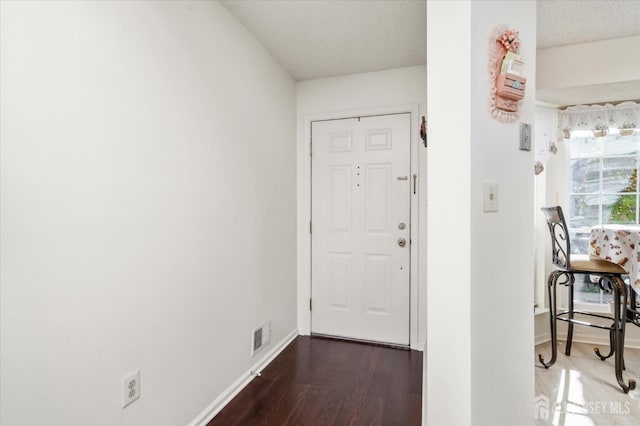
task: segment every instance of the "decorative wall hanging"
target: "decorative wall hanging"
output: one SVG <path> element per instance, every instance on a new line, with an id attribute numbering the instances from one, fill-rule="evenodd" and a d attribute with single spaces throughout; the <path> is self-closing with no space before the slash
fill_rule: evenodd
<path id="1" fill-rule="evenodd" d="M 489 49 L 489 72 L 492 84 L 490 96 L 490 112 L 495 119 L 504 122 L 514 122 L 518 117 L 518 101 L 524 97 L 526 80 L 522 75 L 524 64 L 519 53 L 520 40 L 518 31 L 502 25 L 495 28 L 492 33 Z"/>
<path id="2" fill-rule="evenodd" d="M 556 143 L 558 139 L 558 111 L 554 108 L 548 108 L 540 106 L 535 106 L 535 129 L 534 150 L 535 156 L 534 172 L 536 176 L 544 171 L 546 163 L 557 154 L 558 150 Z"/>
<path id="3" fill-rule="evenodd" d="M 549 141 L 547 147 L 540 149 L 541 154 L 544 158 L 542 160 L 540 159 L 537 160 L 534 165 L 534 175 L 538 175 L 544 171 L 544 162 L 546 162 L 551 155 L 556 155 L 558 150 L 555 141 Z"/>
<path id="4" fill-rule="evenodd" d="M 422 116 L 422 118 L 420 130 L 420 137 L 423 142 L 424 146 L 427 147 L 427 133 L 426 120 L 425 116 Z"/>

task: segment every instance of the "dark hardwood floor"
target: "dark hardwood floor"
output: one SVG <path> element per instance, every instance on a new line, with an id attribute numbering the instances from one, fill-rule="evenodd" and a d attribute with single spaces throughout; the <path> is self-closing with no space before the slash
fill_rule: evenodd
<path id="1" fill-rule="evenodd" d="M 208 425 L 388 425 L 421 425 L 422 376 L 422 352 L 314 337 L 298 336 L 273 362 L 226 406 Z"/>

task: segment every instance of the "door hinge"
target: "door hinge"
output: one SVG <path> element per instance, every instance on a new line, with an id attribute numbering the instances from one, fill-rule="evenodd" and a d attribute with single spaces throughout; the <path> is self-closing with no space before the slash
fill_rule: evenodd
<path id="1" fill-rule="evenodd" d="M 312 223 L 310 220 L 309 227 L 309 231 L 311 235 L 312 232 Z"/>
<path id="2" fill-rule="evenodd" d="M 310 143 L 310 147 L 309 154 L 310 152 L 310 157 L 312 157 L 312 143 Z"/>
<path id="3" fill-rule="evenodd" d="M 312 309 L 312 300 L 310 297 L 309 304 L 309 308 L 311 312 Z"/>

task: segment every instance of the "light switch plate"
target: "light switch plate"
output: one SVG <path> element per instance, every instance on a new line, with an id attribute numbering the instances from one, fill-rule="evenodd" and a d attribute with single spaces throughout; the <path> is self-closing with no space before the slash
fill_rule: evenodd
<path id="1" fill-rule="evenodd" d="M 520 123 L 520 134 L 519 149 L 525 151 L 531 151 L 531 125 L 526 123 Z"/>
<path id="2" fill-rule="evenodd" d="M 498 212 L 498 195 L 497 182 L 495 181 L 485 180 L 483 183 L 483 212 Z"/>

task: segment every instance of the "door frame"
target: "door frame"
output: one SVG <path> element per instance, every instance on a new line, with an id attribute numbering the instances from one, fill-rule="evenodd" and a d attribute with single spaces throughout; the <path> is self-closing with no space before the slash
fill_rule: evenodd
<path id="1" fill-rule="evenodd" d="M 321 121 L 369 116 L 410 113 L 410 158 L 411 175 L 418 174 L 418 186 L 426 183 L 426 176 L 420 177 L 419 156 L 419 131 L 420 127 L 419 104 L 411 104 L 395 105 L 376 107 L 368 107 L 339 111 L 331 111 L 305 115 L 301 124 L 301 135 L 302 147 L 298 142 L 297 153 L 297 185 L 298 189 L 297 214 L 297 307 L 298 329 L 300 335 L 311 335 L 311 313 L 309 307 L 309 301 L 311 297 L 311 236 L 310 232 L 311 210 L 311 123 L 315 121 Z M 418 271 L 419 247 L 419 219 L 418 210 L 421 191 L 419 187 L 417 192 L 410 196 L 411 221 L 410 290 L 410 319 L 409 326 L 410 348 L 423 351 L 425 342 L 420 342 L 418 329 L 420 317 L 419 306 L 423 305 L 419 300 Z"/>

